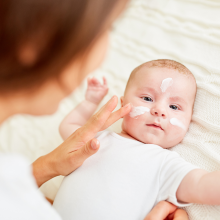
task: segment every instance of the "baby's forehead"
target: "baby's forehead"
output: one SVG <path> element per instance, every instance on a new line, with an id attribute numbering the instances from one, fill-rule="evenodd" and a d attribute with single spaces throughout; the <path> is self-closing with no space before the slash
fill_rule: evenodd
<path id="1" fill-rule="evenodd" d="M 154 74 L 152 75 L 156 75 L 156 73 L 161 76 L 163 75 L 165 76 L 167 72 L 169 73 L 174 72 L 175 77 L 177 76 L 182 77 L 184 76 L 190 80 L 192 84 L 192 86 L 196 91 L 196 82 L 194 77 L 190 70 L 187 67 L 180 63 L 176 61 L 167 59 L 161 59 L 157 60 L 154 60 L 146 62 L 140 65 L 133 70 L 130 75 L 125 91 L 126 92 L 132 83 L 134 83 L 135 80 L 133 79 L 144 80 L 145 76 L 145 74 L 149 74 L 149 72 L 153 72 Z"/>
<path id="2" fill-rule="evenodd" d="M 172 93 L 174 93 L 180 91 L 181 96 L 186 96 L 186 95 L 192 99 L 194 104 L 194 102 L 196 93 L 196 83 L 195 79 L 191 73 L 185 73 L 181 72 L 177 69 L 170 68 L 164 67 L 150 67 L 146 65 L 142 66 L 141 66 L 134 71 L 133 71 L 126 88 L 127 92 L 128 91 L 133 88 L 140 90 L 147 87 L 154 88 L 157 90 L 161 90 L 161 86 L 167 83 L 173 84 L 172 85 Z"/>
<path id="3" fill-rule="evenodd" d="M 139 73 L 144 71 L 142 70 L 149 70 L 153 69 L 160 70 L 166 70 L 171 72 L 174 71 L 177 73 L 184 74 L 182 75 L 188 76 L 194 78 L 193 74 L 191 72 L 187 67 L 180 63 L 176 61 L 167 59 L 160 59 L 158 60 L 154 60 L 146 62 L 142 64 L 137 67 L 131 72 L 129 80 L 135 78 L 138 74 Z M 163 74 L 163 71 L 161 71 L 161 74 Z"/>
<path id="4" fill-rule="evenodd" d="M 173 82 L 178 83 L 180 80 L 182 83 L 186 83 L 190 85 L 188 86 L 196 87 L 196 83 L 194 78 L 192 74 L 188 74 L 180 72 L 178 69 L 174 69 L 165 67 L 155 67 L 141 66 L 137 71 L 133 72 L 132 73 L 129 80 L 132 81 L 133 81 L 134 84 L 151 84 L 155 82 L 157 83 L 161 83 L 165 80 L 169 78 L 170 80 L 171 78 Z"/>

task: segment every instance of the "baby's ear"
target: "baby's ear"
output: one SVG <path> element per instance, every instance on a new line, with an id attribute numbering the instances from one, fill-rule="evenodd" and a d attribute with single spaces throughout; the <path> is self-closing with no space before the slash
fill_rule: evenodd
<path id="1" fill-rule="evenodd" d="M 124 97 L 125 96 L 122 96 L 120 97 L 121 107 L 123 107 Z"/>

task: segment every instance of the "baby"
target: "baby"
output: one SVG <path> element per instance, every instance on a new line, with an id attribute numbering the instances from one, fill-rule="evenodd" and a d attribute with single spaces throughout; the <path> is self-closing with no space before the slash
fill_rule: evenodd
<path id="1" fill-rule="evenodd" d="M 220 172 L 209 173 L 183 160 L 177 153 L 167 150 L 182 141 L 188 129 L 191 120 L 196 93 L 196 82 L 192 74 L 186 67 L 179 63 L 171 60 L 155 60 L 143 64 L 133 70 L 127 83 L 124 95 L 121 99 L 122 106 L 131 103 L 133 107 L 130 113 L 123 118 L 122 131 L 118 134 L 106 130 L 98 133 L 96 137 L 100 143 L 100 150 L 84 162 L 82 166 L 65 178 L 58 192 L 54 202 L 54 206 L 64 220 L 69 219 L 83 220 L 87 219 L 98 220 L 142 220 L 159 201 L 166 200 L 181 207 L 194 203 L 220 204 Z M 60 128 L 61 136 L 65 139 L 78 128 L 84 124 L 95 111 L 99 103 L 107 93 L 108 89 L 105 78 L 103 86 L 94 78 L 88 80 L 88 88 L 86 92 L 86 99 L 75 108 L 62 122 Z"/>

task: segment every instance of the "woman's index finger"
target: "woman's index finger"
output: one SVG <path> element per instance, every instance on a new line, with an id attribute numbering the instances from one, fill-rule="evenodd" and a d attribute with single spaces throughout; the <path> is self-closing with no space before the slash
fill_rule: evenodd
<path id="1" fill-rule="evenodd" d="M 86 142 L 90 140 L 95 137 L 95 136 L 101 129 L 110 116 L 113 110 L 116 108 L 118 100 L 117 96 L 113 96 L 98 112 L 91 117 L 85 125 L 80 128 L 79 133 L 80 139 L 83 139 L 84 142 Z"/>

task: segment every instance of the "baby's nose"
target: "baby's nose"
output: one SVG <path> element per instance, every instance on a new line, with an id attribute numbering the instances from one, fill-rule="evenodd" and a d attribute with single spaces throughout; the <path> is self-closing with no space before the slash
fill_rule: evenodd
<path id="1" fill-rule="evenodd" d="M 167 114 L 164 108 L 160 108 L 154 107 L 156 108 L 151 108 L 151 114 L 155 116 L 160 117 L 166 118 Z"/>

